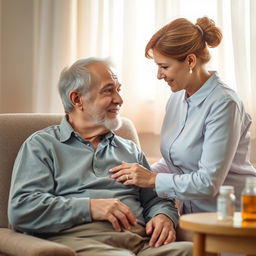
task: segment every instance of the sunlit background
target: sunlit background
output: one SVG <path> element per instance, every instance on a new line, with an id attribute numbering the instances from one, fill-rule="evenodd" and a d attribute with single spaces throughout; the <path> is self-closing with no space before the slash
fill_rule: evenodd
<path id="1" fill-rule="evenodd" d="M 120 81 L 123 85 L 122 94 L 124 101 L 121 114 L 133 120 L 139 133 L 159 134 L 167 100 L 171 93 L 163 81 L 158 81 L 156 77 L 156 66 L 153 61 L 145 58 L 144 53 L 145 46 L 153 33 L 167 23 L 176 18 L 183 17 L 195 22 L 198 17 L 209 16 L 221 29 L 224 36 L 223 41 L 219 47 L 211 50 L 212 59 L 208 66 L 210 70 L 217 70 L 224 81 L 231 87 L 238 92 L 253 120 L 252 133 L 254 140 L 256 136 L 256 104 L 254 99 L 256 92 L 256 0 L 250 0 L 0 0 L 0 10 L 1 14 L 0 25 L 0 51 L 1 61 L 0 65 L 1 85 L 0 112 L 63 112 L 56 86 L 60 71 L 66 66 L 72 64 L 75 60 L 92 56 L 101 57 L 110 57 L 115 65 Z"/>

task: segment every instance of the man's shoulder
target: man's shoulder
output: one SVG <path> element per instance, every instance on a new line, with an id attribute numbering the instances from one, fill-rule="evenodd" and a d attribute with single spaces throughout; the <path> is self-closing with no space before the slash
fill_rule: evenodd
<path id="1" fill-rule="evenodd" d="M 32 134 L 28 137 L 26 141 L 28 142 L 42 140 L 60 140 L 60 125 L 54 125 L 47 127 L 37 131 Z"/>

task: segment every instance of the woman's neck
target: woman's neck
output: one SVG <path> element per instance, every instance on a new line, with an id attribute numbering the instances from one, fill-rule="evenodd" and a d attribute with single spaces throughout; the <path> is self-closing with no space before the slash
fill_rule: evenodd
<path id="1" fill-rule="evenodd" d="M 195 70 L 193 71 L 194 73 L 191 78 L 191 84 L 193 85 L 186 89 L 186 94 L 187 98 L 191 96 L 201 88 L 204 84 L 210 77 L 212 74 L 208 71 L 204 69 L 199 69 L 201 70 Z"/>

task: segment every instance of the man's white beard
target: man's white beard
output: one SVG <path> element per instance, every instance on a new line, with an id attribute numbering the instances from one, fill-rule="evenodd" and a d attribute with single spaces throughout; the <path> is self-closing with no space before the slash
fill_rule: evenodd
<path id="1" fill-rule="evenodd" d="M 101 120 L 95 120 L 98 125 L 102 125 L 103 126 L 109 130 L 110 130 L 114 131 L 119 129 L 121 127 L 122 123 L 122 118 L 121 120 L 120 116 L 118 116 L 115 118 L 110 119 L 106 117 L 105 119 Z"/>
<path id="2" fill-rule="evenodd" d="M 122 119 L 118 116 L 116 118 L 110 119 L 106 118 L 104 121 L 104 125 L 103 123 L 104 127 L 105 127 L 110 130 L 117 130 L 121 127 L 122 123 Z"/>

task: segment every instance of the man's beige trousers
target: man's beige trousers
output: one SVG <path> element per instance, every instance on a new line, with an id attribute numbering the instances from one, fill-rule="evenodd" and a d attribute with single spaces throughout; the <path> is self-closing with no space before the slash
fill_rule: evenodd
<path id="1" fill-rule="evenodd" d="M 141 256 L 192 256 L 192 242 L 174 242 L 157 248 L 153 248 L 148 245 L 149 239 L 145 233 L 145 228 L 140 225 L 133 227 L 130 231 L 126 230 L 119 232 L 114 231 L 111 224 L 107 222 L 96 222 L 82 225 L 63 231 L 57 235 L 49 237 L 46 239 L 66 245 L 74 249 L 79 256 L 130 256 L 134 255 Z"/>

